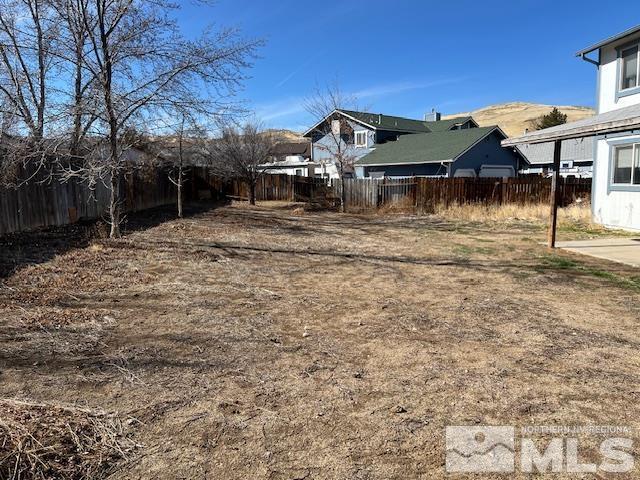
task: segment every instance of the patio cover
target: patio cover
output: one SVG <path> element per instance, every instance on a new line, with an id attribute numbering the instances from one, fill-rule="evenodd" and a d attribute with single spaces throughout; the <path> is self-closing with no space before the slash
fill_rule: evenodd
<path id="1" fill-rule="evenodd" d="M 534 131 L 519 137 L 510 138 L 502 141 L 502 146 L 507 147 L 512 147 L 525 144 L 531 144 L 542 143 L 594 136 L 604 134 L 632 130 L 640 128 L 640 104 L 638 104 L 596 115 L 589 118 L 538 131 Z"/>

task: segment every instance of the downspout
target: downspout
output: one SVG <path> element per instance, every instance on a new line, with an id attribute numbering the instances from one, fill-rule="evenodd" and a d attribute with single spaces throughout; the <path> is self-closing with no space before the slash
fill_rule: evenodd
<path id="1" fill-rule="evenodd" d="M 449 176 L 449 166 L 445 164 L 447 163 L 445 161 L 441 161 L 440 163 L 441 167 L 444 167 L 447 173 L 446 174 L 446 178 L 450 177 Z"/>
<path id="2" fill-rule="evenodd" d="M 596 206 L 595 198 L 596 194 L 596 175 L 597 167 L 596 162 L 598 142 L 598 136 L 596 135 L 593 140 L 594 146 L 593 144 L 592 179 L 591 204 L 591 218 L 593 222 L 595 220 Z M 582 53 L 580 56 L 581 59 L 596 66 L 598 71 L 597 75 L 596 98 L 596 113 L 600 114 L 600 84 L 601 80 L 600 76 L 601 56 L 601 49 L 598 49 L 598 61 L 594 60 L 586 56 L 586 53 Z"/>

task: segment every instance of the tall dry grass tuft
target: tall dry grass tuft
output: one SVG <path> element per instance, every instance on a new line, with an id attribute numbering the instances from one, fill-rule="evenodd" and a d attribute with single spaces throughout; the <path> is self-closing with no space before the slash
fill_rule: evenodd
<path id="1" fill-rule="evenodd" d="M 488 205 L 470 204 L 468 205 L 455 205 L 447 207 L 441 206 L 436 208 L 436 214 L 448 219 L 468 221 L 506 223 L 516 221 L 525 221 L 537 223 L 545 223 L 549 220 L 550 209 L 548 204 L 541 204 L 519 205 L 515 204 L 501 205 Z M 597 229 L 601 227 L 592 223 L 590 203 L 586 202 L 581 202 L 559 209 L 558 219 L 560 225 L 580 225 Z"/>
<path id="2" fill-rule="evenodd" d="M 395 201 L 390 201 L 379 206 L 376 212 L 380 215 L 399 213 L 406 213 L 415 211 L 415 207 L 413 198 L 408 197 L 404 197 L 399 200 Z"/>

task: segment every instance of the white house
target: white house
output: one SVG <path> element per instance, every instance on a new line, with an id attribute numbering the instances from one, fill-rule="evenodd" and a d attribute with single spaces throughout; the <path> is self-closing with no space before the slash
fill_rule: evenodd
<path id="1" fill-rule="evenodd" d="M 598 80 L 597 97 L 597 116 L 547 129 L 529 133 L 524 136 L 505 140 L 502 146 L 518 146 L 551 142 L 562 142 L 566 140 L 592 137 L 594 144 L 594 157 L 592 207 L 594 221 L 609 227 L 640 231 L 640 25 L 597 43 L 577 53 L 579 57 L 595 66 Z"/>
<path id="2" fill-rule="evenodd" d="M 564 140 L 562 143 L 562 152 L 560 166 L 560 175 L 564 177 L 587 178 L 592 178 L 593 170 L 593 152 L 594 142 L 592 138 L 581 138 L 577 139 Z M 519 172 L 523 174 L 534 174 L 550 176 L 553 171 L 553 161 L 554 145 L 552 141 L 548 143 L 530 144 L 519 146 L 518 149 L 528 161 L 528 165 Z"/>
<path id="3" fill-rule="evenodd" d="M 267 169 L 269 174 L 283 174 L 301 176 L 315 176 L 315 166 L 311 158 L 312 154 L 311 145 L 309 142 L 280 142 L 273 147 L 271 152 L 271 162 L 260 166 Z"/>

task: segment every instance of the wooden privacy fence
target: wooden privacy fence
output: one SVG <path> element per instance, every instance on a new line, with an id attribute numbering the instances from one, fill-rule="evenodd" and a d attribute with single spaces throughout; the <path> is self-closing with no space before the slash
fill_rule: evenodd
<path id="1" fill-rule="evenodd" d="M 310 202 L 327 206 L 332 205 L 341 197 L 341 188 L 345 188 L 347 210 L 362 211 L 391 208 L 421 212 L 433 212 L 438 205 L 478 203 L 488 205 L 540 203 L 549 201 L 552 180 L 536 177 L 527 177 L 506 179 L 442 178 L 413 177 L 390 179 L 349 179 L 335 182 L 330 188 L 323 179 L 283 175 L 262 176 L 257 187 L 257 200 L 265 201 L 272 200 Z M 82 219 L 95 219 L 105 216 L 109 205 L 109 189 L 101 181 L 92 189 L 78 179 L 73 178 L 63 184 L 46 172 L 26 169 L 20 173 L 19 178 L 31 178 L 29 182 L 17 188 L 0 188 L 0 235 L 45 227 L 66 225 Z M 177 192 L 164 169 L 149 166 L 130 169 L 121 177 L 121 199 L 123 212 L 132 212 L 175 203 Z M 228 196 L 247 199 L 248 187 L 239 180 L 226 181 L 214 175 L 206 168 L 190 168 L 185 193 L 186 200 L 201 199 L 222 199 Z M 591 179 L 561 179 L 559 187 L 560 205 L 567 205 L 579 198 L 589 198 L 591 190 Z"/>
<path id="2" fill-rule="evenodd" d="M 82 220 L 105 218 L 109 205 L 110 192 L 107 186 L 109 180 L 99 181 L 93 189 L 76 177 L 63 183 L 52 173 L 44 170 L 38 171 L 33 167 L 20 170 L 16 177 L 30 180 L 16 188 L 0 187 L 0 235 L 46 227 L 62 226 Z M 123 174 L 120 185 L 121 207 L 124 212 L 133 212 L 176 203 L 177 199 L 176 187 L 169 179 L 168 171 L 154 166 L 142 166 L 130 169 Z M 322 201 L 331 195 L 324 180 L 304 177 L 295 177 L 284 175 L 266 175 L 260 181 L 257 190 L 257 200 L 308 201 Z M 185 189 L 185 200 L 219 200 L 230 196 L 244 198 L 248 197 L 247 187 L 243 182 L 235 180 L 228 181 L 214 175 L 208 168 L 194 167 L 187 170 Z"/>
<path id="3" fill-rule="evenodd" d="M 29 181 L 15 188 L 0 188 L 0 235 L 46 227 L 67 225 L 82 219 L 96 219 L 102 217 L 108 211 L 110 192 L 104 181 L 98 181 L 92 189 L 84 182 L 77 178 L 62 182 L 48 171 L 27 167 L 18 172 L 18 178 L 29 178 Z M 130 212 L 143 210 L 175 202 L 176 196 L 175 186 L 170 182 L 166 173 L 156 168 L 141 168 L 127 171 L 122 175 L 120 186 L 122 211 Z"/>
<path id="4" fill-rule="evenodd" d="M 414 177 L 409 178 L 387 179 L 374 179 L 370 178 L 356 179 L 347 179 L 343 182 L 339 181 L 335 182 L 336 193 L 336 197 L 340 197 L 343 184 L 345 191 L 344 197 L 347 208 L 354 210 L 368 210 L 380 208 L 384 206 L 409 207 L 415 207 L 416 203 L 416 196 L 418 179 Z"/>
<path id="5" fill-rule="evenodd" d="M 551 179 L 539 177 L 505 178 L 435 178 L 410 177 L 404 178 L 370 179 L 345 179 L 344 184 L 347 210 L 362 211 L 383 208 L 414 209 L 420 212 L 433 212 L 437 206 L 447 207 L 454 204 L 482 204 L 489 205 L 545 203 L 550 201 Z M 586 199 L 591 195 L 591 179 L 562 178 L 559 185 L 560 205 L 565 206 L 574 202 L 579 198 Z M 343 182 L 336 182 L 337 195 L 339 197 Z"/>
<path id="6" fill-rule="evenodd" d="M 89 220 L 105 217 L 109 206 L 110 192 L 107 186 L 109 180 L 98 181 L 92 189 L 84 182 L 77 178 L 72 178 L 65 182 L 61 182 L 54 173 L 44 170 L 38 170 L 34 167 L 22 167 L 16 177 L 30 180 L 16 187 L 0 187 L 0 235 L 46 227 L 61 226 L 74 223 L 80 220 Z M 120 190 L 121 209 L 125 212 L 133 212 L 175 203 L 177 199 L 176 187 L 169 179 L 168 172 L 161 168 L 149 166 L 128 169 L 121 177 Z M 192 185 L 197 185 L 196 178 L 206 178 L 206 169 L 192 169 L 190 173 Z M 207 182 L 207 188 L 214 188 L 215 182 Z"/>
<path id="7" fill-rule="evenodd" d="M 267 174 L 260 178 L 256 187 L 256 200 L 261 201 L 311 201 L 318 196 L 325 196 L 327 184 L 323 179 L 298 176 L 292 176 L 284 174 Z M 232 180 L 230 183 L 229 196 L 247 199 L 249 196 L 248 186 L 240 180 Z"/>

